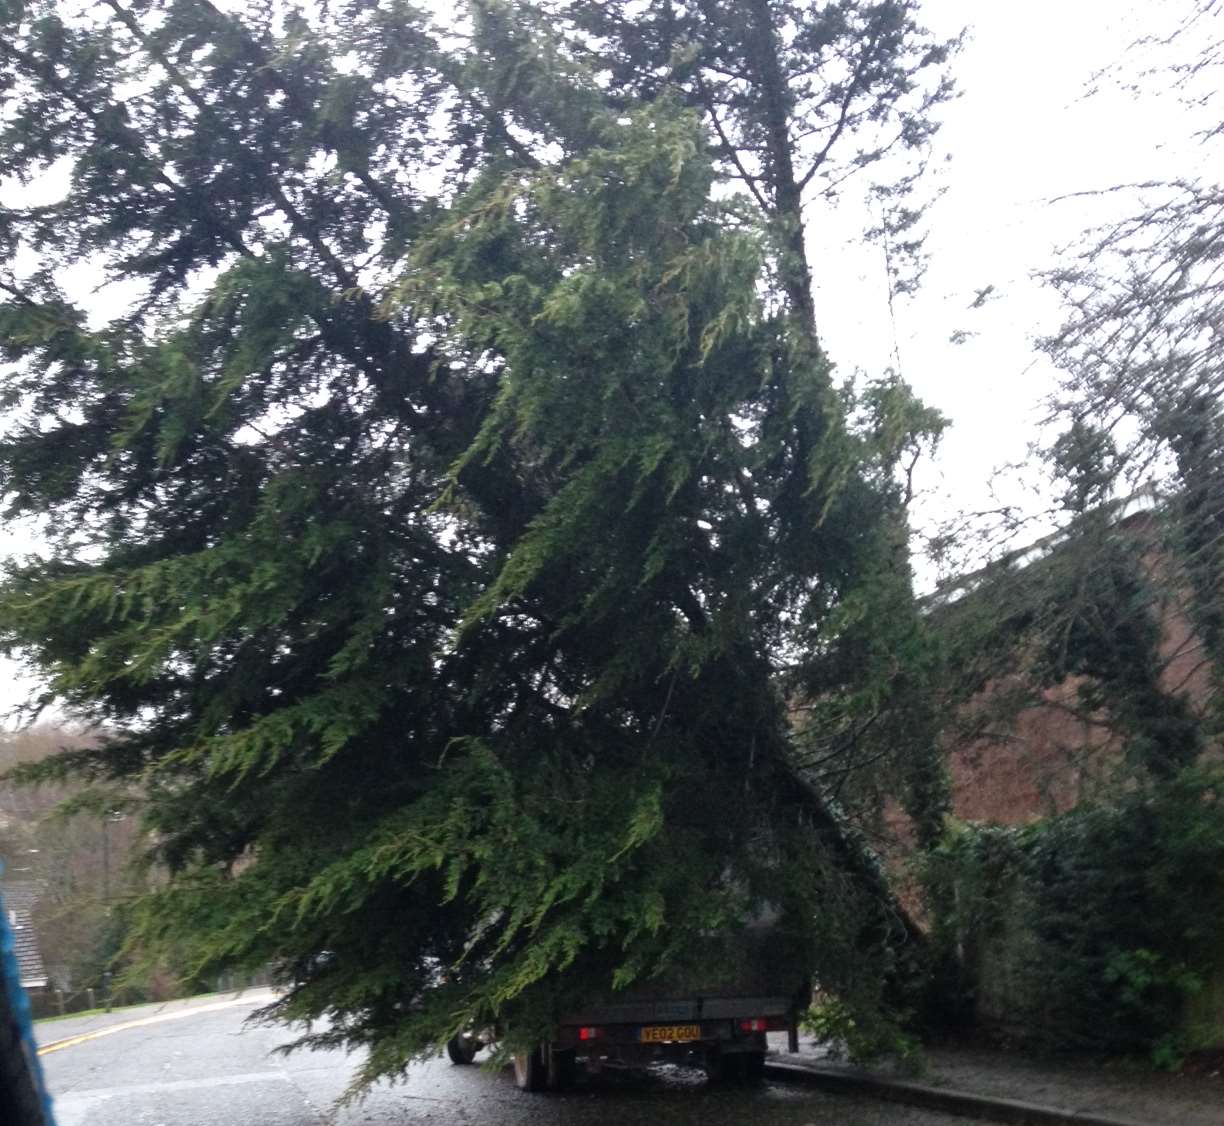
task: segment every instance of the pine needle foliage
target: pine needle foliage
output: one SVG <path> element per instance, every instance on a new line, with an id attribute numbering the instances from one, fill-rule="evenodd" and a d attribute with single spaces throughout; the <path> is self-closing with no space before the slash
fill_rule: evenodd
<path id="1" fill-rule="evenodd" d="M 72 768 L 142 789 L 151 856 L 172 878 L 134 908 L 135 950 L 176 950 L 190 975 L 223 965 L 304 964 L 326 950 L 328 967 L 274 1006 L 272 1016 L 331 1020 L 305 1042 L 366 1046 L 359 1084 L 393 1074 L 471 1021 L 499 1020 L 514 1043 L 531 1043 L 564 1004 L 673 971 L 770 902 L 780 906 L 795 984 L 813 971 L 880 992 L 897 932 L 881 878 L 795 767 L 781 665 L 820 662 L 836 647 L 852 590 L 859 622 L 871 620 L 870 581 L 895 547 L 893 452 L 934 425 L 922 412 L 884 438 L 852 425 L 853 397 L 833 392 L 829 364 L 778 278 L 774 223 L 716 187 L 717 163 L 704 127 L 680 96 L 615 97 L 540 8 L 475 3 L 444 29 L 404 1 L 216 6 L 206 0 L 109 0 L 101 6 L 6 2 L 0 9 L 0 176 L 25 187 L 0 214 L 0 332 L 9 423 L 0 446 L 7 514 L 43 521 L 50 551 L 10 565 L 0 590 L 0 640 L 46 676 L 46 694 L 116 734 Z M 699 968 L 711 977 L 736 962 L 734 943 Z M 72 268 L 105 285 L 83 296 Z"/>

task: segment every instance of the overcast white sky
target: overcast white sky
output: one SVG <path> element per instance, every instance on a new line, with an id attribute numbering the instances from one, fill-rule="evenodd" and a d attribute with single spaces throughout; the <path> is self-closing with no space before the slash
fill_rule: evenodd
<path id="1" fill-rule="evenodd" d="M 1031 345 L 1034 337 L 1057 326 L 1059 309 L 1051 293 L 1031 275 L 1058 262 L 1058 252 L 1087 227 L 1106 221 L 1121 199 L 1081 198 L 1054 203 L 1060 196 L 1153 179 L 1201 174 L 1224 179 L 1224 168 L 1209 169 L 1183 107 L 1154 82 L 1138 97 L 1107 80 L 1091 98 L 1084 95 L 1094 75 L 1120 61 L 1133 75 L 1142 65 L 1141 53 L 1127 50 L 1139 37 L 1169 32 L 1190 0 L 1032 0 L 1022 5 L 970 0 L 925 0 L 927 25 L 947 35 L 967 26 L 970 37 L 953 67 L 962 96 L 944 111 L 938 146 L 951 158 L 940 174 L 947 192 L 930 211 L 930 266 L 921 292 L 896 304 L 896 336 L 888 315 L 883 254 L 853 238 L 832 238 L 814 257 L 820 325 L 831 354 L 842 367 L 876 374 L 900 356 L 902 373 L 926 400 L 953 420 L 936 461 L 920 478 L 926 493 L 918 514 L 930 521 L 956 510 L 991 507 L 990 478 L 995 467 L 1022 459 L 1036 434 L 1042 400 L 1054 387 L 1054 373 Z M 983 308 L 970 309 L 976 293 L 988 285 L 996 287 Z M 1008 499 L 1019 498 L 1018 481 L 998 481 Z M 957 330 L 974 334 L 964 344 L 949 343 Z"/>
<path id="2" fill-rule="evenodd" d="M 1036 431 L 1041 400 L 1053 388 L 1053 374 L 1032 348 L 1032 337 L 1057 324 L 1057 306 L 1031 274 L 1054 264 L 1058 250 L 1086 227 L 1107 218 L 1103 201 L 1088 199 L 1052 203 L 1058 196 L 1160 177 L 1205 174 L 1224 179 L 1224 170 L 1204 166 L 1205 153 L 1189 140 L 1193 127 L 1175 100 L 1149 92 L 1139 99 L 1109 83 L 1091 99 L 1083 96 L 1093 74 L 1125 57 L 1127 46 L 1142 35 L 1169 30 L 1171 16 L 1186 9 L 1190 0 L 1029 0 L 1024 4 L 968 0 L 925 0 L 927 25 L 948 35 L 968 26 L 970 39 L 953 65 L 962 96 L 946 110 L 938 148 L 952 158 L 940 173 L 946 192 L 930 213 L 930 265 L 922 291 L 896 305 L 896 334 L 888 311 L 882 250 L 863 246 L 856 217 L 812 211 L 817 243 L 813 249 L 820 328 L 841 371 L 878 374 L 900 357 L 902 374 L 954 423 L 935 462 L 922 476 L 924 518 L 929 521 L 956 510 L 989 506 L 991 472 L 1002 463 L 1021 460 Z M 14 667 L 0 663 L 0 709 L 10 707 L 27 689 Z M 0 529 L 0 554 L 27 548 L 29 540 L 17 529 Z M 977 310 L 969 308 L 978 289 L 994 285 L 993 299 Z M 958 331 L 974 334 L 959 345 L 948 339 Z"/>

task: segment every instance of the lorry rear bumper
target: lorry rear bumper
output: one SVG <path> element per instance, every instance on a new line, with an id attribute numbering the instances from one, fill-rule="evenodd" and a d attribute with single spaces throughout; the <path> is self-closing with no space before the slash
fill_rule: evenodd
<path id="1" fill-rule="evenodd" d="M 603 1039 L 566 1045 L 563 1041 L 556 1044 L 554 1050 L 573 1051 L 575 1060 L 585 1061 L 589 1068 L 597 1069 L 604 1066 L 645 1067 L 653 1063 L 668 1062 L 706 1066 L 712 1058 L 742 1055 L 763 1055 L 767 1048 L 763 1032 L 731 1038 L 715 1038 L 657 1043 L 645 1043 L 630 1039 Z"/>
<path id="2" fill-rule="evenodd" d="M 793 999 L 777 996 L 716 997 L 613 1002 L 591 1005 L 562 1017 L 559 1023 L 563 1027 L 634 1026 L 699 1022 L 748 1018 L 787 1018 L 793 1010 Z"/>

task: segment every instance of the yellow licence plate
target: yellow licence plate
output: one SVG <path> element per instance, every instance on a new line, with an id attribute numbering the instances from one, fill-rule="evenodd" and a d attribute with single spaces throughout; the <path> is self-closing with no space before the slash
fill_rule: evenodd
<path id="1" fill-rule="evenodd" d="M 701 1039 L 701 1029 L 699 1025 L 664 1025 L 641 1027 L 639 1035 L 639 1042 L 693 1041 Z"/>

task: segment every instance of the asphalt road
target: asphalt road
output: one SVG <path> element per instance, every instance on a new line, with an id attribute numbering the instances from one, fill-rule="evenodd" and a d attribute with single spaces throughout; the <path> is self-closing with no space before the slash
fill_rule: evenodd
<path id="1" fill-rule="evenodd" d="M 335 1108 L 353 1070 L 353 1057 L 336 1052 L 275 1055 L 272 1050 L 292 1038 L 286 1030 L 243 1024 L 253 1002 L 209 1008 L 72 1043 L 42 1058 L 59 1126 L 342 1126 L 429 1123 L 433 1126 L 759 1126 L 970 1126 L 973 1122 L 876 1102 L 843 1098 L 796 1086 L 768 1083 L 756 1089 L 710 1088 L 699 1072 L 666 1067 L 634 1075 L 612 1074 L 584 1078 L 576 1090 L 560 1096 L 519 1093 L 508 1071 L 494 1072 L 482 1067 L 455 1067 L 440 1059 L 413 1066 L 404 1084 L 377 1086 L 361 1104 Z M 41 1042 L 95 1031 L 105 1020 L 94 1026 L 40 1027 Z"/>

